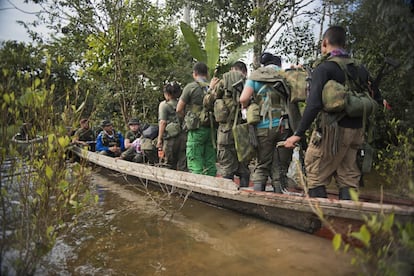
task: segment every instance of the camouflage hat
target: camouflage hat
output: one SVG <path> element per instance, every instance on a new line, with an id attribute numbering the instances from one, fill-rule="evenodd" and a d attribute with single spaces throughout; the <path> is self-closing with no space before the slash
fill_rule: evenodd
<path id="1" fill-rule="evenodd" d="M 140 123 L 140 121 L 138 119 L 134 118 L 133 118 L 129 120 L 128 125 L 139 125 Z"/>
<path id="2" fill-rule="evenodd" d="M 113 123 L 109 120 L 103 120 L 101 123 L 101 127 L 111 126 L 112 124 Z"/>

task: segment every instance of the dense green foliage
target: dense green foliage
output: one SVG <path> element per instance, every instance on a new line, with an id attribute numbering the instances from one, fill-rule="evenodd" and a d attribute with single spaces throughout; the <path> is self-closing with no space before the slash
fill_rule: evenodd
<path id="1" fill-rule="evenodd" d="M 351 263 L 360 267 L 364 275 L 410 275 L 414 265 L 412 261 L 414 257 L 414 224 L 409 222 L 402 224 L 396 222 L 393 215 L 378 214 L 365 218 L 365 224 L 361 226 L 359 230 L 355 231 L 349 231 L 347 238 L 348 241 L 352 240 L 357 246 L 352 246 L 348 243 L 344 243 L 340 234 L 336 234 L 333 240 L 334 249 L 337 251 L 341 249 L 345 251 L 352 250 L 354 256 Z"/>
<path id="2" fill-rule="evenodd" d="M 225 1 L 184 1 L 181 0 L 177 1 L 166 1 L 168 8 L 175 13 L 183 12 L 185 21 L 185 11 L 189 9 L 192 15 L 190 21 L 195 27 L 201 35 L 204 35 L 207 23 L 211 21 L 217 21 L 220 27 L 221 43 L 224 55 L 232 51 L 241 45 L 249 41 L 254 43 L 253 54 L 253 67 L 258 68 L 260 56 L 263 51 L 272 49 L 277 53 L 283 52 L 283 56 L 290 54 L 295 55 L 298 48 L 290 49 L 293 47 L 281 47 L 276 38 L 281 37 L 287 32 L 299 23 L 295 20 L 298 16 L 311 15 L 315 17 L 319 17 L 317 13 L 310 8 L 311 4 L 316 0 L 301 0 L 293 1 L 289 0 L 277 1 L 262 0 L 256 1 L 239 1 L 235 0 Z M 290 37 L 299 45 L 308 45 L 309 41 L 305 41 L 298 37 Z M 307 28 L 308 34 L 311 34 Z M 306 24 L 302 25 L 306 28 Z"/>
<path id="3" fill-rule="evenodd" d="M 2 239 L 0 239 L 0 275 L 33 275 L 40 261 L 53 247 L 58 236 L 64 234 L 76 220 L 76 215 L 94 199 L 84 178 L 87 173 L 87 169 L 79 164 L 67 167 L 67 154 L 71 139 L 68 135 L 66 126 L 71 124 L 76 120 L 82 106 L 72 105 L 72 94 L 76 89 L 65 85 L 66 92 L 62 95 L 59 87 L 54 83 L 66 83 L 57 81 L 60 68 L 58 64 L 64 61 L 60 58 L 55 58 L 58 63 L 54 65 L 49 55 L 38 55 L 39 64 L 45 62 L 43 66 L 30 69 L 31 64 L 26 68 L 20 67 L 13 71 L 4 68 L 1 73 L 0 94 L 2 101 L 0 112 L 2 117 L 8 120 L 1 120 L 0 129 L 1 140 L 0 145 L 0 165 L 2 172 L 0 176 L 0 228 Z M 36 137 L 36 143 L 23 144 L 24 136 L 19 143 L 12 140 L 11 134 L 21 132 L 22 123 L 31 123 L 31 127 L 26 128 L 30 140 Z M 19 51 L 23 49 L 15 45 L 11 45 L 12 49 Z"/>
<path id="4" fill-rule="evenodd" d="M 412 77 L 414 73 L 414 53 L 413 49 L 414 41 L 414 18 L 412 8 L 407 1 L 399 0 L 383 0 L 379 1 L 367 0 L 355 0 L 351 1 L 336 1 L 344 3 L 339 3 L 335 22 L 348 27 L 350 37 L 349 42 L 349 47 L 354 55 L 364 63 L 375 77 L 375 75 L 384 62 L 384 57 L 391 57 L 399 61 L 401 65 L 396 71 L 384 78 L 380 86 L 383 95 L 392 106 L 391 114 L 387 115 L 386 119 L 394 118 L 398 118 L 401 122 L 403 128 L 414 127 L 414 78 Z M 389 125 L 384 125 L 380 132 L 385 134 Z"/>

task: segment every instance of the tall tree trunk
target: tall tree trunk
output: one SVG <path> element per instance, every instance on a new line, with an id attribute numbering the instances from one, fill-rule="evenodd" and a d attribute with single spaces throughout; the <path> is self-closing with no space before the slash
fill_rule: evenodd
<path id="1" fill-rule="evenodd" d="M 260 57 L 262 53 L 264 43 L 265 35 L 267 34 L 263 34 L 262 29 L 261 22 L 259 22 L 260 18 L 259 19 L 260 13 L 260 12 L 256 13 L 259 14 L 254 20 L 253 26 L 254 30 L 254 42 L 255 44 L 253 50 L 253 66 L 255 69 L 259 67 L 260 67 Z M 266 0 L 256 0 L 254 3 L 254 8 L 260 11 L 260 10 L 264 10 L 265 4 L 266 4 Z"/>
<path id="2" fill-rule="evenodd" d="M 114 58 L 115 68 L 115 89 L 119 97 L 119 101 L 121 112 L 123 119 L 123 121 L 126 125 L 130 116 L 128 108 L 128 102 L 124 95 L 125 87 L 123 81 L 122 65 L 121 42 L 121 29 L 122 13 L 123 9 L 122 4 L 117 5 L 115 24 L 115 54 Z"/>

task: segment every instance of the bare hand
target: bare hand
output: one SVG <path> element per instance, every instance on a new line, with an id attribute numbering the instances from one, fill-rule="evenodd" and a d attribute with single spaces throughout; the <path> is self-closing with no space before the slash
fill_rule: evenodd
<path id="1" fill-rule="evenodd" d="M 219 78 L 215 77 L 213 77 L 210 82 L 210 86 L 209 84 L 210 89 L 214 89 L 217 84 L 220 80 Z"/>
<path id="2" fill-rule="evenodd" d="M 158 139 L 157 143 L 156 148 L 162 148 L 163 143 L 161 139 Z"/>
<path id="3" fill-rule="evenodd" d="M 295 148 L 297 143 L 300 141 L 301 137 L 299 136 L 294 135 L 290 137 L 285 141 L 284 146 L 287 148 Z"/>

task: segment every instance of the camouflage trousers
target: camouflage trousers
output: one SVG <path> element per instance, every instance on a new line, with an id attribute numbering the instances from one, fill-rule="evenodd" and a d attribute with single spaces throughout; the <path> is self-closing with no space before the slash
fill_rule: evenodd
<path id="1" fill-rule="evenodd" d="M 254 189 L 264 191 L 267 182 L 270 176 L 272 186 L 280 193 L 280 178 L 282 177 L 287 180 L 286 175 L 291 161 L 293 150 L 282 147 L 276 148 L 277 142 L 286 140 L 286 138 L 290 135 L 290 131 L 280 132 L 277 127 L 273 127 L 272 129 L 262 128 L 257 129 L 258 146 L 257 157 L 257 163 L 252 174 L 251 179 L 254 185 Z"/>
<path id="2" fill-rule="evenodd" d="M 142 163 L 143 161 L 143 157 L 142 153 L 138 153 L 135 148 L 131 146 L 126 150 L 123 152 L 122 153 L 120 157 L 124 160 L 129 161 L 135 162 L 138 163 Z"/>
<path id="3" fill-rule="evenodd" d="M 233 178 L 234 175 L 241 176 L 249 176 L 250 172 L 248 167 L 248 163 L 239 162 L 237 157 L 237 153 L 235 147 L 233 135 L 230 127 L 226 127 L 226 125 L 220 125 L 218 129 L 217 136 L 217 160 L 220 168 L 220 172 L 223 177 L 228 178 Z"/>
<path id="4" fill-rule="evenodd" d="M 316 134 L 314 130 L 312 134 L 309 145 L 305 154 L 305 163 L 307 178 L 307 183 L 309 188 L 314 188 L 318 186 L 328 185 L 334 177 L 339 188 L 346 187 L 350 187 L 357 188 L 361 176 L 361 172 L 357 164 L 357 152 L 364 140 L 364 133 L 362 129 L 354 129 L 339 127 L 339 134 L 338 148 L 335 155 L 323 152 L 324 142 L 328 139 L 324 139 L 326 135 L 323 136 L 320 144 L 316 145 L 312 143 L 313 139 Z"/>
<path id="5" fill-rule="evenodd" d="M 175 169 L 181 171 L 187 171 L 186 148 L 186 132 L 182 132 L 177 136 L 172 138 L 166 139 L 163 143 L 164 158 L 165 164 L 167 164 L 171 169 Z"/>
<path id="6" fill-rule="evenodd" d="M 193 130 L 189 130 L 187 134 L 186 152 L 187 156 L 187 165 L 190 172 L 197 174 L 201 174 L 213 176 L 216 176 L 217 171 L 216 164 L 216 151 L 214 148 L 212 143 L 211 130 L 209 127 L 200 127 L 199 129 Z"/>

